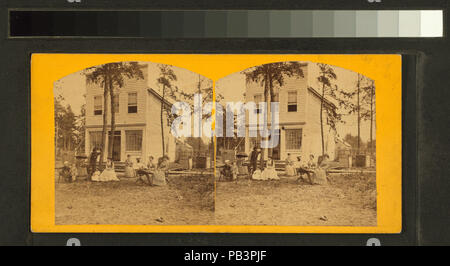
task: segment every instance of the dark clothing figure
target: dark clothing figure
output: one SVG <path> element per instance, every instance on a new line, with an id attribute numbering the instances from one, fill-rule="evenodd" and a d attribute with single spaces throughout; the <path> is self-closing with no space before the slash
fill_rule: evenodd
<path id="1" fill-rule="evenodd" d="M 99 153 L 97 149 L 94 149 L 90 156 L 89 161 L 88 172 L 88 176 L 90 180 L 92 176 L 96 170 L 97 166 L 97 159 L 99 155 Z"/>
<path id="2" fill-rule="evenodd" d="M 315 172 L 306 169 L 302 167 L 296 169 L 298 176 L 299 174 L 299 180 L 302 176 L 302 175 L 306 174 L 308 178 L 309 183 L 311 184 L 313 183 L 311 175 Z"/>
<path id="3" fill-rule="evenodd" d="M 71 168 L 67 166 L 65 166 L 61 169 L 60 174 L 60 179 L 62 178 L 64 182 L 72 182 L 72 179 Z"/>
<path id="4" fill-rule="evenodd" d="M 256 169 L 257 169 L 258 157 L 260 153 L 260 151 L 256 149 L 251 152 L 250 157 L 249 172 L 251 176 Z"/>
<path id="5" fill-rule="evenodd" d="M 223 176 L 226 181 L 231 181 L 233 178 L 233 173 L 232 166 L 228 163 L 226 163 L 223 167 L 221 171 L 221 175 Z"/>
<path id="6" fill-rule="evenodd" d="M 137 172 L 138 176 L 142 176 L 145 175 L 147 179 L 149 185 L 153 185 L 153 179 L 155 172 L 156 166 L 152 163 L 154 162 L 150 162 L 147 164 L 147 168 L 138 169 Z M 138 180 L 140 180 L 139 178 Z"/>
<path id="7" fill-rule="evenodd" d="M 306 174 L 308 178 L 309 183 L 313 185 L 312 174 L 315 173 L 311 170 L 307 168 L 307 165 L 301 162 L 301 157 L 297 157 L 296 170 L 298 176 L 299 176 L 297 180 L 298 181 L 303 178 L 301 177 L 305 174 Z"/>

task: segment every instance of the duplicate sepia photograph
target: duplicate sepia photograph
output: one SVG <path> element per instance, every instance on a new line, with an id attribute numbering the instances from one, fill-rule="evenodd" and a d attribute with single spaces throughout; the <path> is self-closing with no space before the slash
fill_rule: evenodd
<path id="1" fill-rule="evenodd" d="M 35 54 L 32 58 L 32 117 L 33 161 L 31 214 L 33 232 L 161 232 L 270 233 L 310 232 L 315 233 L 397 233 L 401 230 L 401 57 L 396 55 L 167 55 Z"/>
<path id="2" fill-rule="evenodd" d="M 91 67 L 67 76 L 55 82 L 54 87 L 55 147 L 55 224 L 60 225 L 87 224 L 167 225 L 184 225 L 211 224 L 214 220 L 214 184 L 213 169 L 214 151 L 212 138 L 176 137 L 171 130 L 171 125 L 177 116 L 172 111 L 172 106 L 177 100 L 192 104 L 195 94 L 201 94 L 203 101 L 212 101 L 213 94 L 212 81 L 200 75 L 184 69 L 168 65 L 149 62 L 116 62 Z M 201 117 L 202 121 L 208 117 Z"/>
<path id="3" fill-rule="evenodd" d="M 321 63 L 293 61 L 259 65 L 228 76 L 217 81 L 216 92 L 222 96 L 224 115 L 234 116 L 237 121 L 231 135 L 217 138 L 217 162 L 219 166 L 215 214 L 217 223 L 225 225 L 270 225 L 307 226 L 311 225 L 358 226 L 377 226 L 376 156 L 375 89 L 374 81 L 364 75 L 335 66 Z M 240 115 L 227 102 L 245 102 L 246 115 Z M 265 148 L 261 141 L 275 139 L 274 145 Z M 268 135 L 263 134 L 264 123 L 271 129 Z M 249 106 L 250 101 L 257 105 L 262 103 L 269 108 Z M 259 118 L 253 120 L 248 117 L 255 113 Z M 239 122 L 242 127 L 242 135 L 238 134 Z"/>

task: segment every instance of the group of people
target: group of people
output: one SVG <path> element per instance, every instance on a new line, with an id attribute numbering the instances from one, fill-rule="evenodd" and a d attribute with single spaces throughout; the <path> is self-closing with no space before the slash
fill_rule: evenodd
<path id="1" fill-rule="evenodd" d="M 132 162 L 131 155 L 127 155 L 127 159 L 125 162 L 125 177 L 133 178 L 137 178 L 137 182 L 146 183 L 152 186 L 162 186 L 166 184 L 166 175 L 169 169 L 169 157 L 165 155 L 159 158 L 157 164 L 154 163 L 154 157 L 150 156 L 147 164 L 142 163 L 140 157 L 136 158 L 136 163 Z M 108 158 L 104 168 L 102 169 L 100 162 L 101 153 L 101 149 L 97 148 L 94 148 L 88 159 L 88 162 L 86 167 L 88 180 L 97 182 L 120 181 L 115 171 L 115 167 L 112 158 Z M 75 181 L 77 168 L 73 165 L 70 165 L 67 160 L 59 173 L 59 180 L 64 179 L 65 182 L 71 182 Z"/>
<path id="2" fill-rule="evenodd" d="M 304 161 L 301 156 L 297 156 L 297 161 L 293 160 L 292 156 L 289 152 L 286 161 L 286 166 L 285 170 L 286 176 L 298 176 L 297 181 L 303 180 L 305 176 L 310 184 L 327 184 L 328 181 L 327 176 L 327 170 L 330 165 L 328 153 L 318 158 L 319 159 L 317 164 L 313 154 L 310 154 L 308 161 Z M 264 167 L 259 167 L 259 163 L 261 156 L 261 150 L 259 147 L 255 147 L 250 154 L 249 159 L 248 171 L 252 180 L 276 180 L 280 179 L 275 168 L 275 161 L 270 156 L 265 163 Z M 236 165 L 225 161 L 225 166 L 222 174 L 232 176 L 235 180 L 238 172 Z"/>
<path id="3" fill-rule="evenodd" d="M 166 175 L 169 169 L 169 156 L 165 155 L 159 158 L 157 164 L 154 163 L 154 157 L 150 155 L 148 160 L 147 165 L 141 162 L 141 158 L 136 158 L 136 163 L 132 162 L 131 155 L 128 155 L 125 164 L 125 176 L 130 178 L 137 177 L 137 182 L 142 183 L 146 183 L 151 186 L 162 186 L 166 184 Z"/>
<path id="4" fill-rule="evenodd" d="M 303 161 L 301 156 L 297 156 L 297 161 L 294 161 L 288 152 L 288 156 L 286 160 L 286 168 L 285 172 L 287 176 L 298 176 L 298 180 L 303 179 L 303 176 L 306 175 L 309 183 L 312 184 L 326 184 L 327 182 L 326 170 L 330 167 L 329 161 L 329 155 L 325 154 L 321 159 L 318 164 L 316 164 L 314 155 L 310 154 L 308 162 Z"/>
<path id="5" fill-rule="evenodd" d="M 255 147 L 251 153 L 250 154 L 250 163 L 248 167 L 248 170 L 250 175 L 253 180 L 277 180 L 281 179 L 279 178 L 275 168 L 275 163 L 273 159 L 270 156 L 265 164 L 265 166 L 262 170 L 259 166 L 258 168 L 258 163 L 260 160 L 261 154 L 261 150 L 259 147 Z"/>
<path id="6" fill-rule="evenodd" d="M 88 175 L 88 178 L 92 181 L 101 182 L 116 181 L 120 181 L 115 171 L 114 164 L 112 158 L 107 158 L 107 161 L 105 165 L 105 168 L 101 171 L 100 165 L 101 149 L 97 148 L 94 148 L 89 158 L 89 163 L 87 171 Z"/>

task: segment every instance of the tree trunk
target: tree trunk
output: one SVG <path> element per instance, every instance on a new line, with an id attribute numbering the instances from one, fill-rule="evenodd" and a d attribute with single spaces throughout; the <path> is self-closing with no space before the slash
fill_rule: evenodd
<path id="1" fill-rule="evenodd" d="M 324 103 L 325 89 L 325 84 L 323 83 L 322 93 L 320 109 L 320 119 L 321 133 L 321 137 L 322 153 L 322 157 L 325 153 L 324 144 L 324 140 L 323 123 L 323 107 Z"/>
<path id="2" fill-rule="evenodd" d="M 111 158 L 113 158 L 114 151 L 114 147 L 115 133 L 114 135 L 115 129 L 115 112 L 114 99 L 115 97 L 112 82 L 112 80 L 110 80 L 109 83 L 110 100 L 111 108 L 110 106 L 111 112 L 111 131 L 109 141 L 109 153 Z"/>
<path id="3" fill-rule="evenodd" d="M 269 76 L 269 100 L 267 104 L 267 122 L 268 126 L 270 123 L 270 127 L 272 130 L 274 125 L 271 122 L 271 115 L 272 111 L 271 108 L 271 104 L 273 101 L 275 97 L 275 94 L 273 90 L 273 82 L 271 78 Z M 268 149 L 268 156 L 272 158 L 273 154 L 273 147 L 272 147 Z M 271 136 L 270 134 L 270 138 L 273 138 L 272 134 Z M 270 132 L 276 132 L 274 131 L 270 130 L 272 131 Z"/>
<path id="4" fill-rule="evenodd" d="M 106 145 L 107 127 L 107 116 L 108 90 L 108 84 L 109 80 L 107 76 L 105 76 L 104 85 L 104 93 L 103 98 L 104 102 L 103 111 L 103 119 L 102 136 L 100 160 L 99 166 L 101 167 L 104 160 L 105 149 Z"/>
<path id="5" fill-rule="evenodd" d="M 165 144 L 164 131 L 163 114 L 164 108 L 165 90 L 165 85 L 163 85 L 162 98 L 161 103 L 161 107 L 160 118 L 161 126 L 162 144 L 162 154 L 164 157 L 165 153 Z"/>
<path id="6" fill-rule="evenodd" d="M 268 76 L 267 74 L 265 80 L 264 97 L 264 101 L 266 104 L 267 109 L 263 111 L 265 118 L 263 123 L 267 123 L 267 121 L 269 109 L 268 103 L 269 99 L 269 83 Z M 264 165 L 264 157 L 266 149 L 267 148 L 261 148 L 261 152 L 260 163 L 261 170 L 265 168 Z M 262 140 L 266 140 L 269 138 L 261 136 L 261 142 Z M 262 126 L 261 124 L 260 127 Z"/>
<path id="7" fill-rule="evenodd" d="M 360 112 L 360 76 L 358 73 L 357 91 L 357 122 L 358 132 L 357 147 L 357 151 L 359 155 L 360 153 L 360 119 L 361 121 Z"/>

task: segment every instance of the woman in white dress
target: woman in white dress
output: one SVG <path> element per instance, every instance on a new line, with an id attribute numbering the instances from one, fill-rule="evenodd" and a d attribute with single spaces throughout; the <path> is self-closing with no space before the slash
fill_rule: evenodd
<path id="1" fill-rule="evenodd" d="M 288 153 L 288 156 L 286 160 L 286 165 L 285 170 L 286 176 L 295 176 L 295 173 L 294 162 L 292 158 L 290 153 Z"/>
<path id="2" fill-rule="evenodd" d="M 125 177 L 130 178 L 134 178 L 135 176 L 135 172 L 133 167 L 133 163 L 131 159 L 131 155 L 128 154 L 125 163 Z"/>
<path id="3" fill-rule="evenodd" d="M 272 158 L 270 158 L 267 160 L 266 167 L 262 173 L 261 177 L 263 181 L 264 180 L 278 180 L 279 178 L 275 169 L 275 164 Z"/>
<path id="4" fill-rule="evenodd" d="M 114 169 L 114 164 L 111 159 L 108 158 L 106 165 L 106 167 L 99 177 L 99 181 L 103 182 L 114 181 L 120 181 L 117 177 L 117 176 Z"/>

